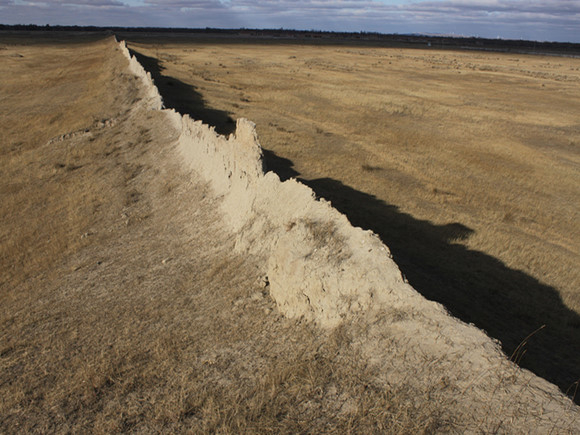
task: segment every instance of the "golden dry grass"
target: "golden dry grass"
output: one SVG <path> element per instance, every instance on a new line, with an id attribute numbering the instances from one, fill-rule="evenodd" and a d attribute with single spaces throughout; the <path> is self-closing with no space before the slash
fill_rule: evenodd
<path id="1" fill-rule="evenodd" d="M 558 384 L 565 391 L 573 391 L 580 376 L 580 243 L 578 199 L 580 195 L 580 129 L 577 115 L 580 111 L 580 59 L 545 56 L 334 45 L 313 45 L 267 41 L 239 43 L 235 41 L 135 37 L 130 47 L 142 55 L 140 59 L 155 76 L 168 105 L 216 126 L 219 132 L 228 133 L 233 127 L 232 118 L 246 117 L 256 122 L 269 166 L 284 177 L 297 176 L 349 217 L 352 223 L 376 231 L 391 249 L 395 259 L 413 286 L 429 298 L 443 303 L 453 314 L 484 329 L 501 342 L 509 356 L 527 335 L 545 323 L 546 327 L 530 339 L 520 364 Z"/>
<path id="2" fill-rule="evenodd" d="M 403 383 L 387 388 L 376 383 L 376 375 L 350 344 L 353 332 L 348 325 L 327 335 L 308 323 L 283 319 L 260 284 L 257 260 L 232 253 L 235 237 L 223 229 L 216 201 L 198 178 L 181 167 L 162 113 L 135 108 L 140 96 L 122 58 L 111 40 L 90 39 L 78 44 L 58 39 L 38 41 L 29 38 L 3 37 L 0 70 L 5 80 L 1 103 L 1 143 L 0 344 L 0 433 L 122 433 L 359 432 L 416 433 L 460 427 L 452 406 L 443 401 L 427 406 L 418 398 L 438 392 L 439 386 L 426 385 L 420 392 Z"/>
<path id="3" fill-rule="evenodd" d="M 471 413 L 459 415 L 453 386 L 442 376 L 447 366 L 425 354 L 423 367 L 410 367 L 406 357 L 413 351 L 386 334 L 382 343 L 389 351 L 382 367 L 391 367 L 403 381 L 391 382 L 359 353 L 368 325 L 345 324 L 329 333 L 305 322 L 287 320 L 279 315 L 265 288 L 256 259 L 234 253 L 235 235 L 226 232 L 218 214 L 219 202 L 200 179 L 182 168 L 162 113 L 140 109 L 137 85 L 111 40 L 85 36 L 76 43 L 59 36 L 41 40 L 5 34 L 0 40 L 0 72 L 5 79 L 0 100 L 0 202 L 0 433 L 170 433 L 181 432 L 204 433 L 418 433 L 510 430 L 510 418 L 485 409 L 474 422 Z M 223 112 L 202 106 L 202 113 L 223 121 L 221 128 L 231 125 Z M 186 109 L 202 102 L 198 94 L 182 94 Z M 310 225 L 323 241 L 334 229 Z M 380 162 L 370 161 L 362 172 L 381 173 Z M 513 381 L 510 373 L 502 373 L 497 388 Z M 523 413 L 528 429 L 540 417 Z M 572 433 L 575 429 L 567 423 L 555 430 Z M 462 234 L 462 228 L 450 228 L 446 233 Z M 389 313 L 395 320 L 410 313 Z M 279 135 L 285 127 L 272 127 Z M 510 398 L 505 407 L 521 398 Z"/>

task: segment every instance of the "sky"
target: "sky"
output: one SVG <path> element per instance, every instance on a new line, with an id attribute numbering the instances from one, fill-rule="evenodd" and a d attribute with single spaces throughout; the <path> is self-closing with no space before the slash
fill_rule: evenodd
<path id="1" fill-rule="evenodd" d="M 580 0 L 343 0 L 339 1 L 321 0 L 68 0 L 0 0 L 0 23 L 9 24 L 126 26 L 127 27 L 254 28 L 314 30 L 358 32 L 362 31 L 386 33 L 425 33 L 492 38 L 521 39 L 544 41 L 580 42 Z"/>

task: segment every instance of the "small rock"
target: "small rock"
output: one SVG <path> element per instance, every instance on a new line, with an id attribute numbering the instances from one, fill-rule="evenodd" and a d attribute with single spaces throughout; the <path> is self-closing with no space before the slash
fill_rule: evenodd
<path id="1" fill-rule="evenodd" d="M 268 275 L 267 277 L 266 275 L 259 278 L 258 279 L 258 284 L 261 288 L 265 288 L 269 286 L 269 284 Z"/>
<path id="2" fill-rule="evenodd" d="M 251 300 L 253 301 L 257 301 L 262 300 L 264 296 L 262 292 L 260 291 L 256 291 L 258 292 L 254 292 L 250 297 Z"/>

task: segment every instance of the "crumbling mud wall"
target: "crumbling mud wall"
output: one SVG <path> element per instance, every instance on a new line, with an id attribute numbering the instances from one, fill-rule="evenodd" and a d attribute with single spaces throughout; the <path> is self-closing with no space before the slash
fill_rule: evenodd
<path id="1" fill-rule="evenodd" d="M 227 137 L 217 134 L 213 128 L 172 110 L 166 110 L 169 123 L 179 131 L 179 148 L 186 163 L 210 182 L 216 194 L 223 197 L 222 211 L 231 228 L 237 235 L 237 248 L 263 258 L 264 270 L 270 285 L 270 291 L 283 313 L 291 317 L 304 317 L 326 327 L 336 326 L 343 319 L 356 315 L 365 315 L 383 309 L 406 309 L 412 306 L 427 314 L 449 317 L 441 305 L 426 300 L 405 282 L 388 249 L 374 233 L 351 226 L 347 218 L 322 199 L 318 200 L 310 188 L 293 179 L 282 182 L 274 172 L 264 172 L 261 148 L 253 122 L 245 119 L 238 119 L 235 133 Z M 145 104 L 152 109 L 162 109 L 162 99 L 150 75 L 129 52 L 125 44 L 120 42 L 121 50 L 128 59 L 131 72 L 141 79 L 147 97 Z"/>
<path id="2" fill-rule="evenodd" d="M 121 41 L 118 43 L 120 49 L 123 54 L 129 61 L 129 70 L 137 79 L 141 81 L 142 87 L 141 85 L 142 90 L 145 94 L 145 103 L 147 107 L 153 110 L 161 110 L 163 107 L 163 101 L 158 89 L 155 85 L 149 72 L 148 73 L 135 57 L 131 55 L 126 45 L 125 41 Z"/>
<path id="3" fill-rule="evenodd" d="M 508 361 L 497 343 L 480 330 L 451 317 L 441 305 L 427 300 L 406 282 L 387 248 L 375 234 L 355 227 L 327 201 L 317 199 L 310 188 L 293 179 L 282 182 L 276 174 L 264 170 L 261 149 L 253 123 L 245 119 L 238 119 L 235 133 L 227 137 L 217 134 L 212 127 L 171 110 L 166 110 L 168 125 L 178 131 L 178 148 L 186 164 L 204 177 L 222 200 L 221 211 L 236 239 L 236 249 L 259 257 L 263 266 L 262 273 L 269 283 L 269 291 L 282 313 L 290 317 L 301 317 L 315 322 L 324 328 L 333 328 L 344 322 L 354 321 L 363 326 L 364 336 L 357 345 L 368 362 L 389 372 L 387 383 L 404 377 L 406 382 L 413 382 L 408 366 L 416 366 L 422 372 L 416 382 L 452 385 L 444 394 L 459 394 L 466 414 L 477 408 L 485 409 L 486 415 L 501 413 L 512 422 L 510 427 L 525 429 L 531 420 L 539 432 L 560 428 L 566 432 L 579 417 L 578 409 L 555 386 Z M 130 69 L 142 82 L 146 105 L 154 110 L 162 109 L 162 100 L 150 76 L 129 52 L 123 42 L 119 45 L 129 60 Z M 394 345 L 410 350 L 404 354 L 409 360 L 398 369 L 393 363 Z"/>

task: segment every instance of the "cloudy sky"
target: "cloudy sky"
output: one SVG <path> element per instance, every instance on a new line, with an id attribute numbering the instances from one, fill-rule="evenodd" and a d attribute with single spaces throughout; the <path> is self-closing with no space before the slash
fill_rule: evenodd
<path id="1" fill-rule="evenodd" d="M 383 33 L 431 33 L 504 38 L 580 42 L 580 0 L 313 0 L 68 0 L 0 0 L 0 24 L 43 24 L 118 26 L 249 28 L 273 28 L 345 31 L 375 31 Z"/>

